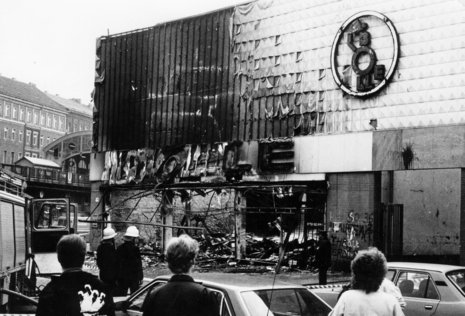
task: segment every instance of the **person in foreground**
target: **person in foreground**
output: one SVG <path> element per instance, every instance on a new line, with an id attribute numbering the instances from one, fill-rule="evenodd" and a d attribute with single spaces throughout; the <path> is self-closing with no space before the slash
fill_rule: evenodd
<path id="1" fill-rule="evenodd" d="M 78 235 L 72 234 L 61 237 L 57 245 L 57 252 L 58 260 L 62 266 L 63 272 L 59 277 L 53 278 L 40 293 L 36 315 L 41 316 L 71 316 L 104 315 L 111 316 L 115 315 L 114 310 L 114 304 L 112 295 L 106 291 L 106 286 L 95 276 L 81 270 L 84 262 L 86 249 L 86 242 Z"/>
<path id="2" fill-rule="evenodd" d="M 404 315 L 397 299 L 392 295 L 381 291 L 380 287 L 384 279 L 387 272 L 387 265 L 385 256 L 376 248 L 369 248 L 371 249 L 359 251 L 351 263 L 352 278 L 351 283 L 351 289 L 343 293 L 329 316 L 350 316 L 354 315 L 361 316 L 402 316 Z"/>
<path id="3" fill-rule="evenodd" d="M 146 298 L 143 304 L 143 316 L 149 316 L 153 315 L 162 316 L 219 316 L 218 304 L 215 298 L 211 292 L 201 284 L 195 282 L 189 274 L 199 250 L 198 242 L 187 235 L 181 235 L 170 240 L 167 246 L 166 257 L 170 271 L 174 274 L 168 282 L 164 285 L 154 289 Z"/>

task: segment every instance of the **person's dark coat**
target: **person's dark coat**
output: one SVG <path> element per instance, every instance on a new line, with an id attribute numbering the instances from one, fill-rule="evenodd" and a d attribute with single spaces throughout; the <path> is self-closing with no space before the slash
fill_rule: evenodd
<path id="1" fill-rule="evenodd" d="M 106 283 L 111 284 L 115 283 L 117 278 L 118 272 L 118 263 L 117 259 L 116 250 L 113 241 L 104 241 L 97 247 L 97 265 L 99 269 L 99 275 L 101 280 Z"/>
<path id="2" fill-rule="evenodd" d="M 113 299 L 112 295 L 106 291 L 105 285 L 95 276 L 79 269 L 72 271 L 64 271 L 61 276 L 52 279 L 41 292 L 39 297 L 39 301 L 36 313 L 37 316 L 80 316 L 85 313 L 91 315 L 104 315 L 111 316 L 115 315 Z"/>
<path id="3" fill-rule="evenodd" d="M 219 310 L 218 303 L 212 292 L 200 284 L 195 282 L 189 275 L 174 275 L 168 283 L 153 290 L 146 298 L 143 304 L 143 316 L 149 316 L 153 315 L 160 316 L 219 316 Z"/>
<path id="4" fill-rule="evenodd" d="M 331 244 L 328 238 L 323 237 L 318 240 L 318 243 L 315 258 L 316 264 L 318 268 L 323 268 L 328 269 L 331 265 Z"/>
<path id="5" fill-rule="evenodd" d="M 118 264 L 118 280 L 133 281 L 143 281 L 143 276 L 142 263 L 140 251 L 138 247 L 134 243 L 126 240 L 123 244 L 118 247 L 116 251 Z"/>

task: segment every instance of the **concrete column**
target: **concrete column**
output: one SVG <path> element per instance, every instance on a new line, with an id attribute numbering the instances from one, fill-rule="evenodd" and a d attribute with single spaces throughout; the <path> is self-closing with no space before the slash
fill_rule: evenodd
<path id="1" fill-rule="evenodd" d="M 172 237 L 173 237 L 172 234 L 173 229 L 170 227 L 164 227 L 163 230 L 163 251 L 167 250 L 166 249 L 167 244 Z M 173 225 L 173 216 L 171 213 L 166 215 L 163 218 L 163 224 L 166 225 Z"/>
<path id="2" fill-rule="evenodd" d="M 101 183 L 101 176 L 104 169 L 105 161 L 105 153 L 90 153 L 90 164 L 89 179 L 91 183 L 90 210 L 92 214 L 91 220 L 100 221 L 102 220 L 102 214 L 105 209 L 104 205 L 103 196 L 100 190 Z M 103 225 L 92 222 L 89 235 L 89 243 L 91 252 L 96 250 L 101 240 Z"/>
<path id="3" fill-rule="evenodd" d="M 104 210 L 104 205 L 103 196 L 100 190 L 101 181 L 97 181 L 91 183 L 90 211 L 92 212 L 91 220 L 98 221 L 102 221 L 102 214 Z M 90 224 L 89 240 L 88 240 L 91 251 L 96 251 L 99 244 L 101 240 L 102 234 L 102 224 L 94 223 Z"/>
<path id="4" fill-rule="evenodd" d="M 246 247 L 246 200 L 240 191 L 236 191 L 235 204 L 235 237 L 235 259 L 241 259 L 245 257 Z"/>
<path id="5" fill-rule="evenodd" d="M 173 209 L 170 207 L 173 202 L 171 195 L 165 194 L 164 193 L 161 201 L 162 205 L 161 207 L 162 209 L 162 221 L 164 225 L 172 226 L 173 224 Z M 172 227 L 163 227 L 162 242 L 162 247 L 164 252 L 166 249 L 167 244 L 172 237 L 172 231 L 173 231 Z"/>

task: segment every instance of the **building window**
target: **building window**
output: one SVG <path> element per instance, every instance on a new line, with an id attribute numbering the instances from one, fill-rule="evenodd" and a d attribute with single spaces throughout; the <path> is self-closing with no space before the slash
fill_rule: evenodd
<path id="1" fill-rule="evenodd" d="M 15 153 L 13 152 L 11 152 L 11 164 L 15 163 L 14 162 Z"/>
<path id="2" fill-rule="evenodd" d="M 45 126 L 45 115 L 44 113 L 40 113 L 40 124 L 41 126 Z"/>
<path id="3" fill-rule="evenodd" d="M 24 121 L 24 108 L 20 107 L 19 114 L 19 119 L 20 121 Z"/>
<path id="4" fill-rule="evenodd" d="M 51 116 L 50 114 L 47 114 L 47 122 L 46 126 L 49 127 L 51 127 L 51 119 L 52 121 Z"/>
<path id="5" fill-rule="evenodd" d="M 12 118 L 16 120 L 17 120 L 17 107 L 14 105 L 12 105 Z"/>
<path id="6" fill-rule="evenodd" d="M 74 120 L 74 125 L 73 132 L 77 132 L 78 130 L 78 124 L 77 120 Z"/>
<path id="7" fill-rule="evenodd" d="M 6 104 L 5 106 L 4 117 L 10 117 L 10 105 Z"/>
<path id="8" fill-rule="evenodd" d="M 33 112 L 33 123 L 37 125 L 39 124 L 39 115 L 37 111 L 35 109 Z"/>
<path id="9" fill-rule="evenodd" d="M 71 131 L 72 125 L 71 121 L 68 121 L 67 126 L 67 132 L 70 133 Z"/>
<path id="10" fill-rule="evenodd" d="M 3 158 L 3 163 L 6 163 L 7 151 L 4 151 Z"/>
<path id="11" fill-rule="evenodd" d="M 47 137 L 47 144 L 50 144 L 50 137 Z"/>
<path id="12" fill-rule="evenodd" d="M 37 158 L 38 157 L 37 153 L 32 153 L 32 155 L 30 155 L 34 158 Z"/>
<path id="13" fill-rule="evenodd" d="M 3 116 L 3 108 L 5 104 L 5 101 L 3 101 L 3 104 L 0 104 L 0 116 Z"/>
<path id="14" fill-rule="evenodd" d="M 28 130 L 26 132 L 26 145 L 30 145 L 31 143 L 31 132 L 32 131 Z"/>
<path id="15" fill-rule="evenodd" d="M 29 123 L 30 123 L 32 118 L 31 116 L 31 112 L 28 108 L 26 111 L 26 122 Z"/>
<path id="16" fill-rule="evenodd" d="M 21 159 L 22 158 L 22 154 L 20 151 L 18 154 L 18 159 Z"/>
<path id="17" fill-rule="evenodd" d="M 33 141 L 32 145 L 33 147 L 37 147 L 38 145 L 38 132 L 33 132 Z"/>
<path id="18" fill-rule="evenodd" d="M 16 129 L 13 128 L 11 131 L 11 140 L 14 141 L 16 140 Z"/>
<path id="19" fill-rule="evenodd" d="M 63 131 L 64 127 L 64 118 L 60 116 L 59 119 L 59 130 L 62 131 Z"/>
<path id="20" fill-rule="evenodd" d="M 7 140 L 8 138 L 8 129 L 6 126 L 4 129 L 4 140 Z"/>
<path id="21" fill-rule="evenodd" d="M 19 131 L 18 139 L 21 144 L 23 141 L 23 131 Z"/>
<path id="22" fill-rule="evenodd" d="M 42 134 L 40 137 L 40 147 L 43 147 L 44 143 L 44 137 Z"/>
<path id="23" fill-rule="evenodd" d="M 57 120 L 57 116 L 55 115 L 53 115 L 53 128 L 56 129 L 57 129 L 57 124 L 58 126 Z"/>

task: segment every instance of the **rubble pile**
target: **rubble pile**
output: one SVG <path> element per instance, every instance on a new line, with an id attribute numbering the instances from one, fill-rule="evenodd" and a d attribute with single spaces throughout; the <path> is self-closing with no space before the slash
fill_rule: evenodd
<path id="1" fill-rule="evenodd" d="M 203 235 L 193 236 L 199 243 L 200 251 L 196 261 L 195 271 L 202 272 L 214 271 L 229 272 L 247 272 L 254 273 L 273 272 L 278 262 L 281 240 L 278 236 L 267 238 L 257 236 L 250 234 L 246 234 L 246 254 L 244 259 L 235 259 L 235 236 L 232 234 L 222 234 L 216 233 L 209 235 Z M 295 240 L 288 243 L 283 260 L 281 264 L 281 271 L 315 270 L 313 262 L 315 244 L 313 240 L 310 241 L 305 245 Z M 144 269 L 167 269 L 167 265 L 164 259 L 164 255 L 161 249 L 154 244 L 145 244 L 140 247 Z M 88 270 L 97 269 L 95 261 L 95 254 L 89 254 L 86 258 L 85 265 Z"/>

